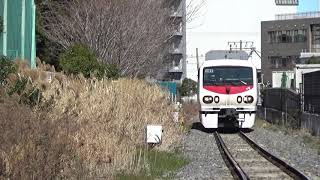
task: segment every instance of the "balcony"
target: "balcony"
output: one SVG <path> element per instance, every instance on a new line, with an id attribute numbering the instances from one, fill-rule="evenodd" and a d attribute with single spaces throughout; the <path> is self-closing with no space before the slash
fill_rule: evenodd
<path id="1" fill-rule="evenodd" d="M 183 34 L 182 30 L 176 30 L 173 32 L 173 36 L 182 37 L 183 35 Z"/>
<path id="2" fill-rule="evenodd" d="M 182 56 L 183 52 L 181 48 L 173 48 L 175 49 L 171 49 L 170 52 L 169 50 L 170 54 L 176 55 L 180 55 L 181 54 Z"/>
<path id="3" fill-rule="evenodd" d="M 170 17 L 173 18 L 182 18 L 183 16 L 183 12 L 182 3 L 181 3 L 177 6 L 171 6 L 170 11 Z"/>
<path id="4" fill-rule="evenodd" d="M 183 16 L 183 14 L 181 10 L 172 10 L 170 14 L 170 17 L 173 18 L 182 18 Z"/>
<path id="5" fill-rule="evenodd" d="M 169 51 L 170 54 L 177 55 L 182 55 L 183 53 L 182 43 L 180 42 L 173 42 L 171 49 Z"/>
<path id="6" fill-rule="evenodd" d="M 169 73 L 183 73 L 183 70 L 181 62 L 180 65 L 176 66 L 173 66 L 169 68 Z"/>

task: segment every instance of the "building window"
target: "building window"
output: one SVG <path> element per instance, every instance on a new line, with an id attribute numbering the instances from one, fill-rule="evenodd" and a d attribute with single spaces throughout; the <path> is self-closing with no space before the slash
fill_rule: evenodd
<path id="1" fill-rule="evenodd" d="M 282 58 L 282 67 L 287 67 L 287 58 Z"/>
<path id="2" fill-rule="evenodd" d="M 268 42 L 271 43 L 285 43 L 302 42 L 307 42 L 306 29 L 300 29 L 298 30 L 291 30 L 273 31 L 269 31 L 268 34 Z M 320 40 L 320 35 L 319 38 Z"/>
<path id="3" fill-rule="evenodd" d="M 306 30 L 305 29 L 301 29 L 297 31 L 297 33 L 294 38 L 295 42 L 306 42 L 307 38 L 306 37 Z"/>
<path id="4" fill-rule="evenodd" d="M 320 52 L 320 24 L 315 24 L 317 25 L 311 25 L 311 44 L 312 46 L 311 49 L 312 47 L 311 51 L 314 52 Z"/>
<path id="5" fill-rule="evenodd" d="M 269 39 L 269 43 L 276 43 L 277 42 L 276 39 L 276 32 L 275 31 L 271 31 L 269 32 L 268 33 Z"/>
<path id="6" fill-rule="evenodd" d="M 291 56 L 285 57 L 284 58 L 280 56 L 272 56 L 270 57 L 271 63 L 271 68 L 276 69 L 283 68 L 287 68 L 291 62 Z"/>
<path id="7" fill-rule="evenodd" d="M 270 57 L 271 63 L 271 68 L 277 69 L 281 67 L 282 59 L 282 57 L 280 56 L 272 56 Z"/>

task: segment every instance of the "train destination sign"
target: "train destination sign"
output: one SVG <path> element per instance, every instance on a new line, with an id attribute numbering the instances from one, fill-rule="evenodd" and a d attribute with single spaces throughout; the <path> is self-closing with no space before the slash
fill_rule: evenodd
<path id="1" fill-rule="evenodd" d="M 287 5 L 291 5 L 295 6 L 299 5 L 299 0 L 275 0 L 276 5 L 285 5 L 283 6 Z"/>

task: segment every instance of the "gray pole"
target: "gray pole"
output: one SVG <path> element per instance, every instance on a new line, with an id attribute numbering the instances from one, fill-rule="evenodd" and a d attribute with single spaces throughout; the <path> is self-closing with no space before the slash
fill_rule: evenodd
<path id="1" fill-rule="evenodd" d="M 197 71 L 199 68 L 199 61 L 198 48 L 196 48 L 196 52 L 197 66 Z"/>

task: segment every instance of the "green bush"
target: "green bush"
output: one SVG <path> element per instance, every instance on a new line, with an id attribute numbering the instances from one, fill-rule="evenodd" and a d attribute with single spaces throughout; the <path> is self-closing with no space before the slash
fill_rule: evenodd
<path id="1" fill-rule="evenodd" d="M 181 96 L 191 96 L 196 94 L 198 90 L 197 89 L 197 82 L 191 79 L 185 78 L 182 83 L 182 84 L 179 88 L 179 92 Z"/>
<path id="2" fill-rule="evenodd" d="M 320 64 L 320 59 L 316 57 L 312 56 L 311 58 L 306 61 L 306 64 Z"/>
<path id="3" fill-rule="evenodd" d="M 68 74 L 73 74 L 77 75 L 77 74 L 81 73 L 87 78 L 94 76 L 100 79 L 104 77 L 111 78 L 117 78 L 119 75 L 117 67 L 114 65 L 107 65 L 102 63 L 98 61 L 94 54 L 86 47 L 78 44 L 71 47 L 61 54 L 59 58 L 60 67 Z"/>
<path id="4" fill-rule="evenodd" d="M 11 61 L 7 58 L 3 56 L 1 57 L 0 58 L 0 85 L 3 85 L 7 83 L 6 80 L 9 74 L 17 72 L 16 71 L 16 67 L 12 61 Z"/>
<path id="5" fill-rule="evenodd" d="M 28 77 L 23 77 L 19 76 L 19 77 L 14 83 L 14 84 L 9 87 L 7 92 L 9 96 L 11 96 L 15 94 L 18 94 L 19 96 L 19 102 L 30 106 L 32 107 L 40 103 L 43 97 L 41 92 L 40 89 L 32 84 Z"/>

